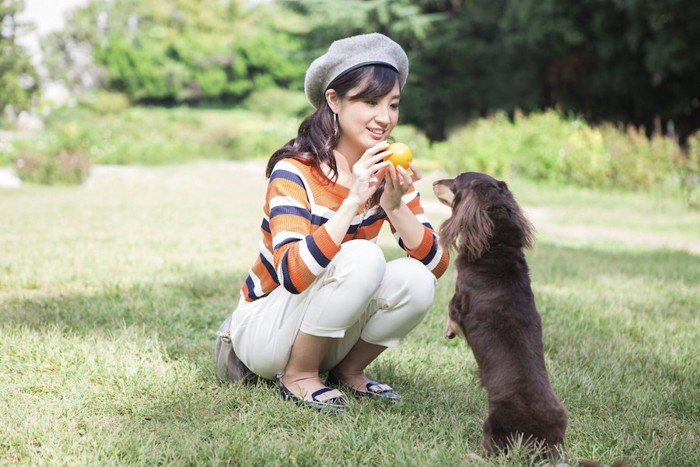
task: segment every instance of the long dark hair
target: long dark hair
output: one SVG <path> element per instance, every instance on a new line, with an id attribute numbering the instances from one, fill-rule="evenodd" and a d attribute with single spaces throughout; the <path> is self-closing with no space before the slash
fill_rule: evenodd
<path id="1" fill-rule="evenodd" d="M 324 163 L 330 167 L 332 182 L 338 178 L 337 165 L 333 150 L 338 144 L 340 135 L 334 132 L 334 116 L 324 96 L 318 108 L 300 124 L 297 137 L 291 140 L 278 150 L 272 154 L 267 164 L 266 175 L 269 178 L 276 163 L 283 159 L 291 157 L 300 157 L 307 158 L 319 173 L 324 173 L 321 167 Z M 364 81 L 364 88 L 351 98 L 354 100 L 378 98 L 390 93 L 399 78 L 398 72 L 391 67 L 380 65 L 366 65 L 343 73 L 328 85 L 328 89 L 334 89 L 339 98 L 344 98 L 349 91 Z"/>

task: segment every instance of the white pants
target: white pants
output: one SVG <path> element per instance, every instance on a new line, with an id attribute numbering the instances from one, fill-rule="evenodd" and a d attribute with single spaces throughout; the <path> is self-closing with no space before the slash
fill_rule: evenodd
<path id="1" fill-rule="evenodd" d="M 313 284 L 300 294 L 292 294 L 280 286 L 267 296 L 252 302 L 247 302 L 242 298 L 232 316 L 231 337 L 236 356 L 252 371 L 265 379 L 273 379 L 285 368 L 295 339 L 299 331 L 316 336 L 336 338 L 321 365 L 320 371 L 328 371 L 341 362 L 360 338 L 366 342 L 387 347 L 395 347 L 422 320 L 433 301 L 436 282 L 434 275 L 420 262 L 412 258 L 400 258 L 387 263 L 380 248 L 374 243 L 364 240 L 353 240 L 343 244 L 340 251 Z"/>

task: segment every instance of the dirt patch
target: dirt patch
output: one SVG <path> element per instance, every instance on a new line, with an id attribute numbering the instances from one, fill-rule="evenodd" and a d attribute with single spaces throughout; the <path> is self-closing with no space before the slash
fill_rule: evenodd
<path id="1" fill-rule="evenodd" d="M 130 166 L 96 166 L 87 184 L 119 183 L 123 184 L 155 182 L 157 178 L 159 187 L 168 186 L 174 189 L 196 190 L 201 189 L 220 189 L 232 195 L 240 205 L 251 205 L 241 213 L 251 217 L 246 223 L 253 229 L 259 223 L 266 185 L 265 173 L 265 161 L 227 161 L 223 162 L 205 162 L 188 165 L 162 168 L 145 168 Z M 635 245 L 684 251 L 700 255 L 700 241 L 684 239 L 680 240 L 657 234 L 624 229 L 596 226 L 559 225 L 549 220 L 551 216 L 546 208 L 529 208 L 525 206 L 525 211 L 539 233 L 589 241 L 617 241 Z M 423 179 L 416 184 L 421 194 L 421 202 L 435 229 L 450 215 L 450 209 L 439 202 L 432 192 L 432 182 L 445 177 L 444 172 L 433 171 L 423 174 Z M 379 239 L 380 245 L 395 246 L 396 242 L 388 229 L 383 229 Z M 245 236 L 251 232 L 240 232 Z M 238 219 L 243 226 L 244 220 Z"/>

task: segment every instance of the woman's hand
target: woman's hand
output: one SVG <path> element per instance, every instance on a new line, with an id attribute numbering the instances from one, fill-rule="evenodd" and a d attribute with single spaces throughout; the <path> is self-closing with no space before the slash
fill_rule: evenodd
<path id="1" fill-rule="evenodd" d="M 388 142 L 381 142 L 367 149 L 360 158 L 352 167 L 353 179 L 348 198 L 357 202 L 359 206 L 363 206 L 367 201 L 377 190 L 391 164 L 390 162 L 382 160 L 391 153 L 385 150 L 389 147 Z"/>
<path id="2" fill-rule="evenodd" d="M 412 184 L 422 178 L 421 173 L 413 163 L 409 163 L 410 173 L 402 167 L 398 166 L 389 165 L 385 178 L 386 180 L 384 191 L 380 200 L 380 205 L 385 212 L 397 210 L 401 204 L 401 198 L 408 190 Z"/>

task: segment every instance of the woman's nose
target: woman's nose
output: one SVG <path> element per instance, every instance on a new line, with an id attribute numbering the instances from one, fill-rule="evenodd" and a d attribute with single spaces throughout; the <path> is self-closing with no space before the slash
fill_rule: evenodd
<path id="1" fill-rule="evenodd" d="M 391 122 L 389 108 L 385 106 L 378 106 L 378 108 L 377 113 L 375 117 L 376 121 L 380 123 L 389 124 Z"/>

